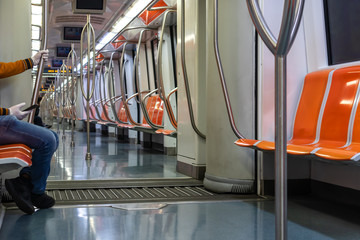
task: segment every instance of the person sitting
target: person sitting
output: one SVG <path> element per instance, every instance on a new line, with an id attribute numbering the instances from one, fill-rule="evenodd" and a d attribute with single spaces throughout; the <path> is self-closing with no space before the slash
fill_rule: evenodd
<path id="1" fill-rule="evenodd" d="M 57 150 L 59 142 L 57 134 L 54 131 L 22 121 L 31 111 L 22 111 L 21 109 L 26 103 L 21 103 L 8 108 L 0 108 L 0 145 L 22 143 L 33 149 L 32 158 L 32 166 L 23 168 L 20 172 L 18 177 L 5 180 L 5 187 L 14 200 L 19 209 L 28 214 L 34 213 L 36 207 L 42 209 L 52 207 L 56 201 L 45 193 L 47 179 L 50 171 L 50 164 L 53 154 Z M 30 58 L 13 62 L 0 62 L 0 78 L 6 78 L 23 72 L 39 64 L 42 57 L 46 58 L 48 54 L 48 50 L 42 50 Z"/>
<path id="2" fill-rule="evenodd" d="M 40 105 L 43 98 L 40 95 L 37 100 L 37 106 L 39 106 L 35 109 L 34 124 L 40 126 L 48 128 L 49 128 L 53 127 L 51 125 L 47 125 L 43 122 L 41 117 L 39 116 L 40 110 Z"/>

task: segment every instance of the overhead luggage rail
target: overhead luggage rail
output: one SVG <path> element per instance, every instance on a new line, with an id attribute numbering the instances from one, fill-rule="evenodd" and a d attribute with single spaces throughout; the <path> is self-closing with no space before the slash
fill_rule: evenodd
<path id="1" fill-rule="evenodd" d="M 188 78 L 186 65 L 185 56 L 185 1 L 181 0 L 181 62 L 185 88 L 188 105 L 188 108 L 190 116 L 191 124 L 194 130 L 201 138 L 206 139 L 206 135 L 203 134 L 199 129 L 196 124 L 192 104 L 191 96 Z"/>

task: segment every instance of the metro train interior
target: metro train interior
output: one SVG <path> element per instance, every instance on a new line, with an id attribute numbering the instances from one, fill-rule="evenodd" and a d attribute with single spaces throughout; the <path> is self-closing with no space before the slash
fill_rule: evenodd
<path id="1" fill-rule="evenodd" d="M 26 214 L 17 207 L 4 185 L 4 180 L 18 176 L 21 168 L 31 165 L 31 150 L 25 154 L 22 145 L 0 145 L 1 198 L 0 239 L 106 239 L 155 240 L 266 239 L 360 239 L 360 219 L 356 213 L 360 207 L 360 176 L 357 169 L 360 156 L 360 14 L 360 2 L 356 0 L 271 0 L 21 0 L 0 2 L 0 64 L 28 58 L 43 49 L 49 49 L 49 56 L 37 66 L 20 74 L 0 80 L 0 106 L 7 108 L 23 101 L 32 106 L 41 97 L 39 112 L 43 126 L 57 132 L 59 145 L 51 161 L 51 168 L 47 181 L 46 194 L 54 198 L 57 203 L 52 208 L 38 209 L 32 214 Z M 33 109 L 26 121 L 32 123 L 35 113 Z"/>

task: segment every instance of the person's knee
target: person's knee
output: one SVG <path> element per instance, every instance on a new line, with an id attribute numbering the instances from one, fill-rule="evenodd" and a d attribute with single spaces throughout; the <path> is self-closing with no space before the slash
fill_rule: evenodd
<path id="1" fill-rule="evenodd" d="M 55 139 L 55 147 L 54 151 L 58 148 L 59 144 L 59 138 L 56 132 L 55 132 L 51 130 L 50 131 L 53 135 Z"/>
<path id="2" fill-rule="evenodd" d="M 46 148 L 50 151 L 55 152 L 57 148 L 59 143 L 57 134 L 50 130 L 47 130 L 46 128 L 46 136 L 43 136 L 43 140 Z M 45 131 L 45 128 L 44 129 Z"/>

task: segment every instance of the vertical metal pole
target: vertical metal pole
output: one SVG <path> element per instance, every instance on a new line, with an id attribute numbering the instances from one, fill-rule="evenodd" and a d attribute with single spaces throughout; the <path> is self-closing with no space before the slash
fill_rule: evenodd
<path id="1" fill-rule="evenodd" d="M 67 76 L 66 76 L 68 69 L 66 65 L 65 60 L 64 60 L 62 65 L 60 69 L 60 79 L 62 80 L 60 84 L 60 89 L 62 97 L 62 104 L 63 114 L 64 114 L 65 113 L 66 101 L 66 93 L 67 89 L 65 89 L 66 84 L 65 83 L 65 79 L 67 79 Z M 63 115 L 63 116 L 62 123 L 62 128 L 63 132 L 62 139 L 64 139 L 66 138 L 65 131 L 65 116 Z M 61 86 L 62 84 L 62 88 Z"/>
<path id="2" fill-rule="evenodd" d="M 55 100 L 54 98 L 56 108 L 57 110 L 57 134 L 60 134 L 59 123 L 60 125 L 59 121 L 60 107 L 59 94 L 60 96 L 58 88 L 60 87 L 59 84 L 60 79 L 60 75 L 59 71 L 56 77 L 55 89 L 54 94 L 55 92 Z"/>
<path id="3" fill-rule="evenodd" d="M 37 104 L 37 101 L 41 85 L 42 75 L 45 63 L 45 61 L 42 57 L 39 64 L 37 72 L 36 79 L 31 102 L 31 106 Z M 43 0 L 43 24 L 42 36 L 41 49 L 46 49 L 47 47 L 47 41 L 48 15 L 48 0 Z M 32 110 L 30 114 L 29 113 L 28 121 L 29 123 L 33 123 L 35 115 L 35 110 Z"/>
<path id="4" fill-rule="evenodd" d="M 72 42 L 71 46 L 71 50 L 70 54 L 71 58 L 71 82 L 69 81 L 70 88 L 71 90 L 71 94 L 69 98 L 71 106 L 71 141 L 70 146 L 73 147 L 75 146 L 74 135 L 74 127 L 76 119 L 75 119 L 76 114 L 75 113 L 76 110 L 75 105 L 76 99 L 75 86 L 77 86 L 77 80 L 75 76 L 76 71 L 75 68 L 76 59 L 76 55 L 74 47 L 74 45 Z"/>
<path id="5" fill-rule="evenodd" d="M 285 0 L 283 9 L 283 13 L 280 32 L 277 40 L 267 25 L 256 0 L 247 0 L 250 15 L 258 33 L 266 45 L 275 57 L 275 181 L 276 185 L 275 190 L 275 205 L 276 215 L 275 219 L 276 235 L 277 240 L 287 240 L 287 150 L 287 132 L 286 122 L 287 116 L 286 105 L 287 107 L 286 98 L 286 56 L 293 43 L 299 27 L 304 5 L 304 0 Z"/>
<path id="6" fill-rule="evenodd" d="M 90 38 L 91 36 L 89 27 L 88 25 L 87 38 L 87 47 L 88 45 L 87 52 L 87 65 L 88 63 L 87 72 L 87 87 L 86 92 L 87 96 L 90 96 L 90 76 L 90 47 L 91 43 Z M 90 150 L 90 124 L 89 120 L 90 106 L 90 97 L 89 98 L 87 102 L 87 147 L 86 160 L 91 160 L 92 158 Z M 87 22 L 90 23 L 90 15 L 87 15 Z M 95 84 L 94 82 L 91 84 Z M 93 74 L 95 74 L 94 71 Z"/>
<path id="7" fill-rule="evenodd" d="M 91 61 L 90 52 L 94 53 L 92 54 L 95 59 L 95 32 L 90 22 L 90 15 L 87 15 L 87 22 L 82 31 L 81 36 L 81 45 L 80 74 L 80 78 L 81 90 L 84 97 L 87 103 L 86 105 L 87 119 L 87 151 L 86 155 L 85 160 L 91 160 L 92 158 L 90 150 L 90 116 L 89 118 L 90 112 L 90 101 L 94 92 L 95 86 L 95 65 L 94 61 L 92 67 L 93 73 L 92 86 L 90 91 L 90 81 L 91 73 L 90 69 L 91 65 L 90 59 Z M 87 85 L 86 94 L 83 85 L 83 58 L 83 39 L 85 30 L 87 33 L 87 66 L 88 64 L 87 71 Z M 92 46 L 91 43 L 91 37 L 92 39 Z"/>
<path id="8" fill-rule="evenodd" d="M 287 103 L 286 94 L 286 56 L 276 56 L 275 59 L 275 120 L 275 137 L 275 176 L 276 180 L 275 193 L 275 205 L 276 214 L 275 219 L 277 228 L 276 229 L 276 240 L 283 240 L 287 239 L 287 153 L 286 149 L 287 145 L 287 129 L 286 124 L 287 114 L 286 107 Z"/>

